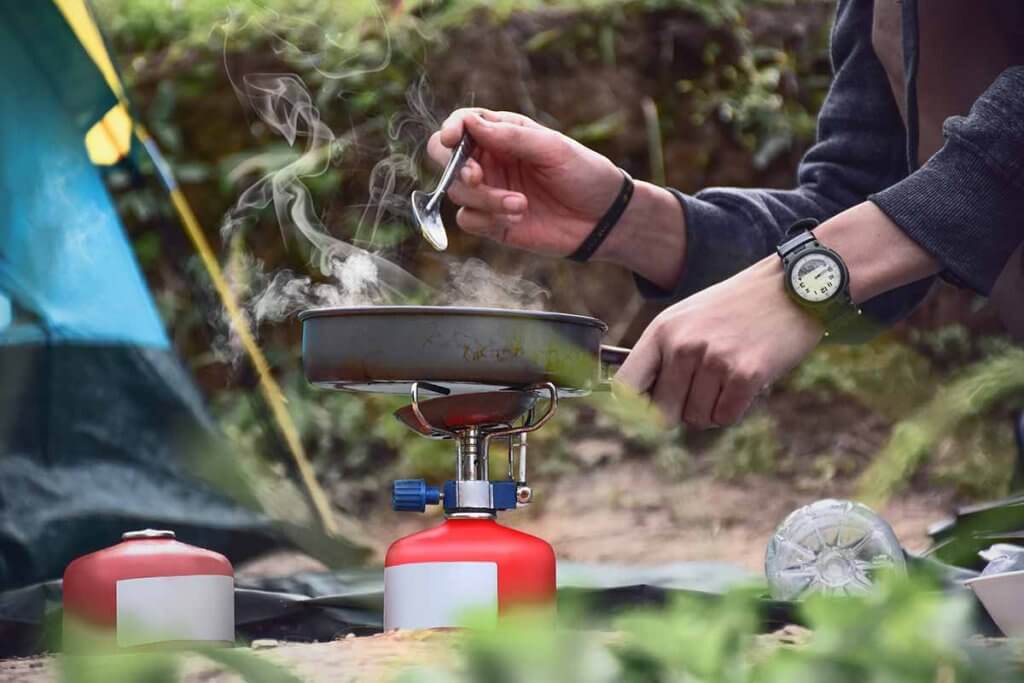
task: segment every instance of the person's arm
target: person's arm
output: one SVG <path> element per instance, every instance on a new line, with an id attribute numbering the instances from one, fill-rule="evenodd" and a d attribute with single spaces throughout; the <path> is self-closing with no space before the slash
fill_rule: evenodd
<path id="1" fill-rule="evenodd" d="M 700 428 L 733 423 L 744 414 L 757 394 L 802 360 L 818 344 L 824 331 L 820 323 L 790 299 L 784 288 L 782 261 L 773 253 L 734 276 L 690 296 L 662 312 L 644 332 L 616 376 L 619 382 L 637 392 L 647 393 L 670 421 L 680 420 Z M 851 296 L 857 304 L 902 285 L 927 278 L 939 270 L 939 263 L 870 202 L 863 202 L 826 221 L 814 231 L 818 240 L 840 253 L 849 271 Z"/>
<path id="2" fill-rule="evenodd" d="M 909 237 L 937 259 L 954 278 L 982 294 L 988 294 L 1011 255 L 1024 239 L 1024 66 L 1015 66 L 1004 71 L 973 105 L 968 116 L 948 118 L 944 127 L 945 145 L 919 169 L 903 180 L 871 196 L 871 200 Z"/>
<path id="3" fill-rule="evenodd" d="M 772 252 L 790 223 L 809 216 L 823 221 L 897 182 L 907 174 L 905 130 L 884 71 L 871 46 L 872 2 L 840 1 L 831 40 L 835 77 L 818 117 L 818 141 L 806 154 L 798 170 L 798 187 L 790 191 L 726 188 L 710 188 L 692 196 L 676 193 L 682 212 L 663 209 L 661 221 L 644 220 L 625 225 L 618 242 L 620 248 L 608 256 L 644 277 L 639 286 L 646 296 L 670 301 L 684 298 L 732 275 Z M 926 293 L 928 282 L 884 295 L 882 299 L 868 303 L 866 309 L 876 318 L 887 322 L 903 316 Z M 643 244 L 664 245 L 666 229 L 681 243 L 674 280 L 665 280 L 664 252 L 652 263 L 647 261 L 655 251 L 641 248 Z M 655 200 L 664 207 L 666 197 L 659 195 Z M 651 212 L 638 210 L 637 215 L 646 216 Z"/>

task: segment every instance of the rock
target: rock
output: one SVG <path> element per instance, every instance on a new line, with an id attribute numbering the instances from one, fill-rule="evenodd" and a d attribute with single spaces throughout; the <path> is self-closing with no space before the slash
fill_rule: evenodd
<path id="1" fill-rule="evenodd" d="M 280 643 L 275 639 L 257 639 L 252 641 L 251 646 L 252 650 L 260 650 L 276 648 Z"/>

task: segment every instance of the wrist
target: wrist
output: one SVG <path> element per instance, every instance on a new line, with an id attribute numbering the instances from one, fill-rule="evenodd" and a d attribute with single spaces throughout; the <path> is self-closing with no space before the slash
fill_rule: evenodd
<path id="1" fill-rule="evenodd" d="M 612 262 L 625 267 L 664 289 L 672 289 L 680 278 L 685 254 L 685 229 L 683 212 L 678 200 L 667 190 L 647 182 L 637 181 L 631 201 L 608 237 L 594 255 L 595 260 Z"/>
<path id="2" fill-rule="evenodd" d="M 778 302 L 779 307 L 792 313 L 792 324 L 798 325 L 810 335 L 820 339 L 825 334 L 825 328 L 821 321 L 804 308 L 797 304 L 786 290 L 785 281 L 786 273 L 781 259 L 777 255 L 773 254 L 762 259 L 749 267 L 752 280 L 757 280 L 766 292 L 770 292 L 770 296 L 773 301 Z"/>
<path id="3" fill-rule="evenodd" d="M 823 223 L 814 230 L 814 235 L 820 242 L 840 255 L 849 273 L 849 292 L 854 303 L 859 304 L 882 293 L 935 274 L 941 269 L 936 259 L 910 238 L 873 203 L 863 202 Z"/>

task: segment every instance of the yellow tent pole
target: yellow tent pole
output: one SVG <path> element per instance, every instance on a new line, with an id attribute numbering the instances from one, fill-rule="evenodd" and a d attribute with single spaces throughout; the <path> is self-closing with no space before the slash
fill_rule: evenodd
<path id="1" fill-rule="evenodd" d="M 271 372 L 269 364 L 259 347 L 201 227 L 155 143 L 144 128 L 136 123 L 135 132 L 139 140 L 147 149 L 170 195 L 174 206 L 209 275 L 245 350 L 257 371 L 260 387 L 295 462 L 304 486 L 324 530 L 335 536 L 338 528 L 325 493 L 318 483 L 296 427 L 287 409 L 284 395 Z M 128 152 L 132 123 L 125 101 L 125 93 L 98 29 L 84 0 L 53 0 L 114 93 L 119 101 L 86 136 L 86 144 L 94 163 L 113 164 Z"/>
<path id="2" fill-rule="evenodd" d="M 149 152 L 169 192 L 174 206 L 210 277 L 244 349 L 251 360 L 258 375 L 261 392 L 267 401 L 296 464 L 301 478 L 324 530 L 333 535 L 338 531 L 327 496 L 316 480 L 315 474 L 296 427 L 285 404 L 286 400 L 271 372 L 270 366 L 257 343 L 208 241 L 183 193 L 174 180 L 156 146 L 143 127 L 136 124 L 136 135 Z"/>

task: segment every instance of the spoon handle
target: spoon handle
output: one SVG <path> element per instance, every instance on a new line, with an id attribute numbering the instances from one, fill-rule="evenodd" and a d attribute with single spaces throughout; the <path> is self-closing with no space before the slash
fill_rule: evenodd
<path id="1" fill-rule="evenodd" d="M 432 212 L 454 180 L 459 171 L 471 155 L 475 147 L 475 142 L 468 132 L 464 132 L 449 161 L 435 189 L 426 205 L 426 212 Z"/>

